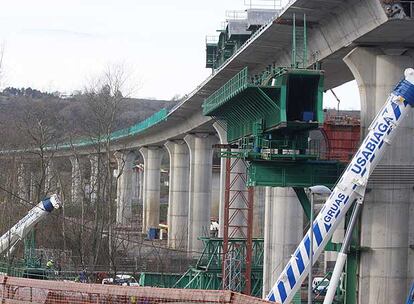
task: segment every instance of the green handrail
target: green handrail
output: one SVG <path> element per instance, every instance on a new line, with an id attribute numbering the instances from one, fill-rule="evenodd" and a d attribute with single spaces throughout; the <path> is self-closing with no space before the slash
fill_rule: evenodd
<path id="1" fill-rule="evenodd" d="M 83 147 L 91 145 L 105 142 L 108 140 L 113 141 L 132 136 L 134 136 L 142 132 L 156 124 L 162 121 L 167 121 L 168 111 L 165 107 L 159 111 L 142 121 L 127 128 L 119 130 L 112 132 L 107 138 L 106 136 L 99 138 L 80 139 L 75 141 L 71 143 L 65 143 L 52 148 L 55 149 L 65 149 L 73 147 Z"/>
<path id="2" fill-rule="evenodd" d="M 227 101 L 228 99 L 233 97 L 239 93 L 243 90 L 247 88 L 248 84 L 248 70 L 246 66 L 238 73 L 221 87 L 221 88 L 216 91 L 206 99 L 202 106 L 203 110 L 203 115 L 207 115 Z"/>

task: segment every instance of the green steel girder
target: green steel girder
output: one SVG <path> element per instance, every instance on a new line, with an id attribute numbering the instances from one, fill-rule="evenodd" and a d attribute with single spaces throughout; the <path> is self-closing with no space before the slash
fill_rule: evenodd
<path id="1" fill-rule="evenodd" d="M 222 269 L 223 243 L 223 238 L 216 238 L 200 237 L 199 239 L 203 241 L 204 248 L 196 264 L 196 268 L 211 272 L 216 272 L 221 273 Z M 263 261 L 263 249 L 264 251 L 263 242 L 264 242 L 263 238 L 254 238 L 253 241 L 252 267 L 252 271 L 262 271 Z M 242 238 L 229 238 L 229 250 L 235 250 L 238 254 L 243 261 L 246 253 L 246 239 Z"/>
<path id="2" fill-rule="evenodd" d="M 182 278 L 182 274 L 172 273 L 168 273 L 148 272 L 141 272 L 139 278 L 139 282 L 140 286 L 144 287 L 147 286 L 157 287 L 170 288 L 175 285 L 178 280 Z"/>
<path id="3" fill-rule="evenodd" d="M 313 161 L 251 161 L 248 170 L 248 175 L 247 186 L 259 186 L 282 187 L 309 187 L 315 185 L 324 185 L 330 188 L 335 184 L 338 178 L 344 169 L 344 165 L 335 161 Z"/>
<path id="4" fill-rule="evenodd" d="M 354 229 L 352 236 L 351 247 L 347 256 L 346 267 L 345 287 L 345 291 L 344 304 L 357 304 L 358 268 L 361 248 L 360 247 L 360 237 L 359 237 L 361 225 L 360 219 L 359 217 L 357 224 Z M 346 218 L 346 225 L 348 224 L 350 217 L 350 211 Z"/>
<path id="5" fill-rule="evenodd" d="M 172 288 L 193 289 L 218 290 L 222 288 L 222 280 L 221 273 L 214 273 L 194 268 L 190 268 L 176 283 Z M 262 272 L 253 272 L 252 275 L 252 295 L 257 297 L 261 297 L 263 284 Z"/>
<path id="6" fill-rule="evenodd" d="M 308 220 L 310 219 L 311 207 L 311 205 L 307 195 L 306 194 L 304 188 L 300 187 L 293 187 L 293 189 L 295 192 L 304 211 L 305 215 Z"/>
<path id="7" fill-rule="evenodd" d="M 204 245 L 203 251 L 195 267 L 190 267 L 184 275 L 174 284 L 173 288 L 206 289 L 222 289 L 222 267 L 223 245 L 223 238 L 216 238 L 200 237 Z M 252 284 L 252 288 L 251 292 L 253 296 L 261 297 L 262 291 L 263 262 L 264 251 L 263 238 L 254 238 L 253 241 L 252 268 L 251 274 Z M 242 238 L 229 238 L 229 250 L 234 250 L 241 260 L 245 260 L 244 257 L 246 254 L 246 239 Z M 242 265 L 242 273 L 245 269 L 245 265 Z"/>
<path id="8" fill-rule="evenodd" d="M 264 135 L 255 133 L 255 124 L 260 123 L 261 132 L 275 139 L 284 137 L 298 131 L 305 131 L 317 128 L 323 121 L 322 101 L 323 87 L 323 72 L 315 70 L 293 69 L 284 69 L 282 73 L 277 75 L 272 85 L 263 85 L 250 82 L 248 78 L 248 69 L 244 68 L 224 85 L 203 102 L 203 114 L 227 121 L 227 138 L 229 142 L 234 142 L 244 137 L 260 137 Z"/>

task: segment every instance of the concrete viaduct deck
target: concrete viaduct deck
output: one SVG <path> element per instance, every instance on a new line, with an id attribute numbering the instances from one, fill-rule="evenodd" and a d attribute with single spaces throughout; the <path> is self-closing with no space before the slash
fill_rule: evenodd
<path id="1" fill-rule="evenodd" d="M 211 118 L 202 116 L 201 105 L 205 98 L 218 89 L 243 68 L 247 66 L 252 74 L 259 74 L 267 66 L 274 63 L 278 66 L 286 66 L 290 64 L 291 25 L 288 24 L 294 13 L 299 16 L 305 13 L 310 24 L 309 33 L 309 52 L 308 65 L 312 66 L 316 61 L 320 62 L 326 74 L 326 89 L 335 87 L 353 79 L 353 75 L 342 59 L 356 46 L 383 47 L 390 49 L 399 49 L 412 47 L 414 43 L 414 19 L 393 19 L 388 17 L 380 0 L 349 1 L 329 0 L 298 0 L 291 2 L 289 6 L 284 9 L 280 15 L 266 25 L 240 49 L 221 67 L 201 84 L 182 102 L 169 112 L 167 120 L 160 123 L 148 129 L 140 135 L 134 138 L 126 138 L 113 145 L 114 149 L 122 149 L 150 145 L 159 145 L 170 139 L 182 139 L 187 133 L 208 132 L 214 132 Z"/>

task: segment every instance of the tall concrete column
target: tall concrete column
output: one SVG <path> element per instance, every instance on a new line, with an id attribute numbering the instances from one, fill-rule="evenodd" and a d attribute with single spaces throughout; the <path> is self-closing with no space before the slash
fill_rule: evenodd
<path id="1" fill-rule="evenodd" d="M 256 238 L 264 237 L 264 230 L 265 208 L 265 199 L 266 187 L 254 187 L 254 196 L 253 219 L 253 237 Z"/>
<path id="2" fill-rule="evenodd" d="M 139 168 L 134 164 L 132 175 L 132 200 L 133 204 L 137 204 L 138 203 L 139 195 L 140 187 L 139 189 L 140 179 L 139 181 L 140 172 Z"/>
<path id="3" fill-rule="evenodd" d="M 90 174 L 90 185 L 89 189 L 90 201 L 93 205 L 97 202 L 99 187 L 98 183 L 99 179 L 99 155 L 97 154 L 90 154 L 89 157 L 91 169 Z"/>
<path id="4" fill-rule="evenodd" d="M 147 173 L 147 162 L 149 162 L 144 160 L 148 159 L 148 148 L 143 147 L 139 151 L 142 156 L 144 161 L 143 168 L 143 173 L 142 192 L 142 233 L 147 233 L 146 214 L 146 193 Z"/>
<path id="5" fill-rule="evenodd" d="M 188 210 L 189 188 L 189 170 L 190 160 L 188 147 L 184 141 L 181 140 L 177 141 L 168 141 L 165 145 L 170 157 L 169 194 L 168 225 L 169 229 L 168 234 L 168 243 L 169 247 L 177 249 L 185 249 L 187 244 L 188 236 Z"/>
<path id="6" fill-rule="evenodd" d="M 29 199 L 31 202 L 35 202 L 38 201 L 38 186 L 38 180 L 36 175 L 35 172 L 31 171 L 30 174 L 30 179 L 29 184 L 30 182 L 29 191 Z"/>
<path id="7" fill-rule="evenodd" d="M 361 253 L 359 276 L 359 287 L 358 304 L 370 304 L 403 303 L 407 293 L 407 278 L 411 281 L 414 262 L 412 251 L 409 247 L 409 234 L 413 240 L 413 232 L 408 229 L 413 223 L 413 199 L 412 180 L 414 176 L 413 131 L 413 117 L 412 112 L 403 125 L 399 127 L 398 133 L 388 151 L 371 177 L 368 186 L 370 190 L 365 196 L 364 205 L 361 217 L 361 245 L 370 249 Z M 386 50 L 375 48 L 364 48 L 358 47 L 349 53 L 344 59 L 356 79 L 359 88 L 361 101 L 361 125 L 363 137 L 367 134 L 370 123 L 382 106 L 395 85 L 403 76 L 403 69 L 414 66 L 412 52 L 405 50 Z M 379 176 L 386 170 L 386 176 Z"/>
<path id="8" fill-rule="evenodd" d="M 190 179 L 188 231 L 188 251 L 196 253 L 201 252 L 203 248 L 202 242 L 197 238 L 201 236 L 208 236 L 210 228 L 211 194 L 212 162 L 213 151 L 212 146 L 217 140 L 217 138 L 208 134 L 189 134 L 184 139 L 189 148 L 190 154 Z"/>
<path id="9" fill-rule="evenodd" d="M 225 193 L 225 189 L 226 163 L 225 158 L 221 158 L 220 163 L 220 189 L 219 196 L 220 194 L 219 201 L 219 228 L 218 235 L 219 237 L 223 237 L 224 225 L 224 209 Z M 213 126 L 217 133 L 220 141 L 220 144 L 227 144 L 227 133 L 225 129 L 223 128 L 222 123 L 214 122 Z"/>
<path id="10" fill-rule="evenodd" d="M 266 187 L 265 200 L 264 246 L 263 288 L 263 295 L 267 294 L 290 258 L 303 236 L 303 211 L 297 196 L 292 188 Z"/>
<path id="11" fill-rule="evenodd" d="M 159 224 L 160 204 L 160 169 L 162 157 L 162 149 L 159 147 L 145 147 L 140 149 L 140 153 L 141 153 L 144 159 L 144 198 L 143 211 L 144 215 L 143 222 L 143 232 L 147 232 L 148 228 L 157 228 Z"/>
<path id="12" fill-rule="evenodd" d="M 50 158 L 47 162 L 45 169 L 44 184 L 44 193 L 47 194 L 45 195 L 50 194 L 56 190 L 56 182 L 54 174 L 53 162 Z"/>
<path id="13" fill-rule="evenodd" d="M 211 218 L 213 218 L 219 221 L 220 211 L 220 201 L 221 181 L 221 168 L 217 166 L 217 167 L 213 165 L 212 176 L 212 192 L 211 213 Z"/>
<path id="14" fill-rule="evenodd" d="M 22 203 L 29 201 L 30 197 L 30 192 L 29 187 L 30 189 L 30 184 L 28 168 L 28 164 L 22 162 L 22 163 L 19 164 L 17 171 L 17 177 L 18 195 L 21 200 Z"/>
<path id="15" fill-rule="evenodd" d="M 334 271 L 333 270 L 338 256 L 338 252 L 334 251 L 325 251 L 324 254 L 324 271 L 325 273 Z M 345 232 L 345 219 L 342 219 L 340 223 L 337 228 L 334 232 L 332 236 L 331 241 L 334 243 L 342 243 L 344 238 Z"/>
<path id="16" fill-rule="evenodd" d="M 83 186 L 81 170 L 79 160 L 77 156 L 70 156 L 70 161 L 72 166 L 71 187 L 71 200 L 72 204 L 81 204 L 83 200 Z"/>
<path id="17" fill-rule="evenodd" d="M 136 154 L 131 151 L 118 151 L 114 153 L 117 162 L 118 168 L 117 193 L 116 223 L 125 225 L 131 222 L 132 216 L 132 212 L 131 205 L 132 207 L 133 181 L 133 171 L 134 163 L 136 158 Z"/>
<path id="18" fill-rule="evenodd" d="M 144 166 L 139 165 L 138 176 L 138 200 L 139 204 L 142 204 L 143 200 L 143 196 L 144 180 Z"/>

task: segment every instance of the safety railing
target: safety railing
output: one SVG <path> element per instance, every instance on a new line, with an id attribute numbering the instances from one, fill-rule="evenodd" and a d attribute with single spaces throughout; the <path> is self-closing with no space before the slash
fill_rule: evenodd
<path id="1" fill-rule="evenodd" d="M 247 12 L 244 10 L 230 10 L 225 12 L 225 16 L 226 20 L 243 20 L 247 18 Z"/>
<path id="2" fill-rule="evenodd" d="M 219 36 L 215 35 L 207 35 L 205 38 L 206 45 L 207 44 L 217 44 L 219 40 Z"/>
<path id="3" fill-rule="evenodd" d="M 414 1 L 400 1 L 400 2 L 403 7 L 404 11 L 407 16 L 407 17 L 414 18 Z"/>
<path id="4" fill-rule="evenodd" d="M 253 8 L 272 9 L 281 9 L 283 5 L 282 4 L 282 0 L 244 0 L 244 5 L 248 7 L 249 8 Z"/>
<path id="5" fill-rule="evenodd" d="M 57 146 L 57 149 L 61 149 L 76 147 L 82 147 L 102 143 L 108 141 L 106 140 L 112 141 L 127 137 L 136 135 L 144 131 L 154 125 L 158 123 L 167 119 L 168 110 L 164 108 L 142 121 L 130 127 L 112 132 L 109 136 L 103 136 L 99 138 L 95 138 L 83 139 L 76 140 L 71 143 L 65 143 Z M 53 149 L 56 149 L 54 146 Z"/>
<path id="6" fill-rule="evenodd" d="M 235 95 L 239 93 L 243 90 L 248 87 L 248 71 L 247 66 L 238 73 L 225 84 L 206 99 L 202 106 L 203 108 L 203 115 L 208 114 L 215 109 L 220 106 L 224 103 L 230 98 L 234 97 Z"/>
<path id="7" fill-rule="evenodd" d="M 292 140 L 263 140 L 263 144 L 261 154 L 262 158 L 267 159 L 290 158 L 303 158 L 322 159 L 325 155 L 325 148 L 321 140 L 302 141 Z M 248 146 L 247 148 L 253 149 Z"/>

